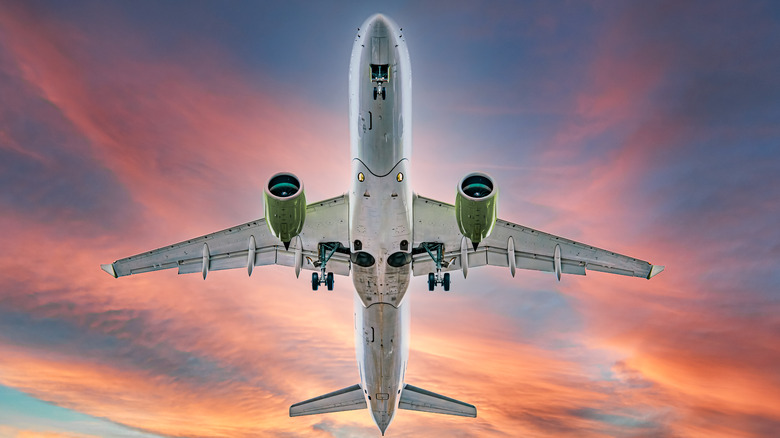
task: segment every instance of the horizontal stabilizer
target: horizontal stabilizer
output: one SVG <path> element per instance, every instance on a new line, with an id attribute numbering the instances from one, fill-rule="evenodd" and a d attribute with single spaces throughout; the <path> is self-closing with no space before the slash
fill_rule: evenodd
<path id="1" fill-rule="evenodd" d="M 401 394 L 401 398 L 399 404 L 399 409 L 413 410 L 433 413 L 472 417 L 477 417 L 477 412 L 475 406 L 410 385 L 406 384 Z"/>
<path id="2" fill-rule="evenodd" d="M 358 384 L 295 404 L 290 407 L 290 417 L 346 411 L 362 409 L 368 408 L 365 400 L 363 391 L 360 385 Z"/>

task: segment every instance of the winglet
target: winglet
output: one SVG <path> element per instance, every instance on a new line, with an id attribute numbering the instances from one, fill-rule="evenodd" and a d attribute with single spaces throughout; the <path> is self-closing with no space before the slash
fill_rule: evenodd
<path id="1" fill-rule="evenodd" d="M 115 271 L 113 264 L 100 264 L 102 270 L 103 270 L 115 278 L 117 278 L 118 277 Z"/>
<path id="2" fill-rule="evenodd" d="M 656 275 L 662 272 L 665 268 L 665 266 L 653 265 L 651 265 L 651 269 L 648 275 L 647 279 L 650 279 Z"/>

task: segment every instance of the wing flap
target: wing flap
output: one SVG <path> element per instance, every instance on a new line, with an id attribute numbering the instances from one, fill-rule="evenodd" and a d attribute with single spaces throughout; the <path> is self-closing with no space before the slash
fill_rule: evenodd
<path id="1" fill-rule="evenodd" d="M 587 264 L 587 269 L 602 272 L 620 275 L 635 276 L 635 271 L 625 269 L 621 269 L 616 267 L 604 266 L 598 264 L 592 263 Z M 637 276 L 647 276 L 647 274 L 643 275 L 636 275 Z"/>
<path id="2" fill-rule="evenodd" d="M 495 247 L 486 247 L 485 256 L 486 256 L 484 264 L 494 266 L 508 267 L 508 260 L 507 253 L 506 249 L 503 249 Z M 471 257 L 469 254 L 469 266 L 471 266 Z"/>
<path id="3" fill-rule="evenodd" d="M 192 259 L 190 260 L 186 260 L 179 263 L 178 268 L 178 274 L 185 274 L 202 272 L 202 259 L 197 260 Z M 131 274 L 135 274 L 140 272 L 131 272 Z"/>
<path id="4" fill-rule="evenodd" d="M 401 398 L 399 404 L 399 409 L 413 410 L 432 413 L 471 417 L 477 417 L 477 412 L 475 406 L 410 385 L 406 384 L 401 394 Z"/>
<path id="5" fill-rule="evenodd" d="M 506 248 L 480 246 L 476 251 L 468 250 L 469 267 L 489 266 L 508 267 L 508 252 Z M 554 272 L 554 266 L 553 257 L 517 251 L 515 252 L 516 268 L 521 269 L 534 270 L 548 272 Z M 586 266 L 585 262 L 563 259 L 561 265 L 562 273 L 577 275 L 586 275 L 586 268 L 593 270 L 606 269 L 592 264 Z M 418 254 L 413 257 L 413 276 L 425 275 L 435 270 L 435 266 L 431 258 L 426 254 Z M 450 264 L 442 269 L 445 271 L 454 271 L 462 269 L 460 252 L 445 252 L 444 259 Z M 613 273 L 611 271 L 603 271 Z"/>
<path id="6" fill-rule="evenodd" d="M 355 410 L 368 408 L 363 391 L 359 383 L 355 385 L 298 403 L 295 404 L 290 407 L 290 417 L 328 413 Z"/>
<path id="7" fill-rule="evenodd" d="M 521 252 L 517 252 L 515 257 L 516 263 L 516 267 L 519 269 L 524 269 L 548 272 L 554 272 L 553 257 L 540 257 L 539 255 L 535 254 Z"/>
<path id="8" fill-rule="evenodd" d="M 562 261 L 561 265 L 562 273 L 568 274 L 579 275 L 586 275 L 586 265 L 583 263 L 564 261 Z"/>

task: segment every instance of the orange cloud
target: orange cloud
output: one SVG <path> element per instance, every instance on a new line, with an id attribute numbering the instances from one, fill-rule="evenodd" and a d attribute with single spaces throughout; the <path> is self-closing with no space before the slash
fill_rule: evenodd
<path id="1" fill-rule="evenodd" d="M 300 100 L 256 88 L 212 47 L 202 50 L 203 62 L 95 55 L 113 42 L 93 42 L 73 26 L 45 17 L 34 17 L 22 7 L 0 10 L 4 46 L 14 55 L 15 65 L 8 68 L 57 108 L 90 145 L 87 160 L 114 173 L 146 220 L 107 232 L 96 226 L 102 218 L 78 216 L 41 222 L 20 211 L 3 211 L 0 256 L 0 311 L 20 324 L 0 333 L 0 382 L 61 406 L 163 435 L 215 437 L 376 434 L 367 411 L 294 419 L 286 417 L 289 404 L 355 383 L 358 379 L 353 350 L 351 281 L 339 278 L 334 293 L 310 293 L 306 281 L 281 268 L 266 268 L 249 279 L 243 272 L 214 272 L 205 283 L 196 276 L 177 276 L 171 271 L 114 281 L 98 269 L 99 263 L 261 216 L 259 189 L 274 170 L 291 170 L 303 177 L 312 200 L 337 194 L 331 175 L 347 171 L 346 114 L 330 115 Z M 618 26 L 602 35 L 605 46 L 587 73 L 589 86 L 572 99 L 572 117 L 544 153 L 519 170 L 510 161 L 495 168 L 514 178 L 499 182 L 506 188 L 534 186 L 525 194 L 551 221 L 533 226 L 667 264 L 667 272 L 650 282 L 593 274 L 585 278 L 565 277 L 559 288 L 583 326 L 574 333 L 559 328 L 569 321 L 540 322 L 540 336 L 521 332 L 509 309 L 525 297 L 502 295 L 499 313 L 494 296 L 468 294 L 480 278 L 461 282 L 456 295 L 424 295 L 421 281 L 412 284 L 413 330 L 408 382 L 477 405 L 478 419 L 451 418 L 406 411 L 399 413 L 387 435 L 536 436 L 700 436 L 769 435 L 780 418 L 777 390 L 776 305 L 746 293 L 742 286 L 712 281 L 713 261 L 740 267 L 751 262 L 711 255 L 719 240 L 696 245 L 662 236 L 673 224 L 656 224 L 646 217 L 656 211 L 655 198 L 641 208 L 632 200 L 640 177 L 652 172 L 655 154 L 686 135 L 684 124 L 667 113 L 635 125 L 665 74 L 668 60 L 650 46 L 651 57 L 616 57 L 612 52 L 632 29 Z M 440 157 L 431 150 L 422 153 L 415 184 L 424 194 L 452 201 L 454 182 L 473 164 L 457 164 L 432 175 L 421 170 Z M 486 268 L 483 285 L 506 292 L 552 288 L 553 277 L 524 273 L 510 284 L 505 271 Z M 585 157 L 581 146 L 615 130 L 621 131 L 622 145 L 575 165 L 566 156 Z M 0 147 L 44 161 L 49 158 L 28 150 L 0 131 Z M 502 218 L 524 222 L 517 203 L 504 203 Z M 133 35 L 122 45 L 143 52 L 151 43 Z M 437 144 L 441 133 L 422 133 L 416 144 Z M 750 305 L 744 316 L 722 307 Z M 290 159 L 290 149 L 317 159 Z"/>
<path id="2" fill-rule="evenodd" d="M 0 365 L 1 382 L 58 405 L 159 434 L 178 436 L 228 436 L 279 435 L 332 430 L 355 430 L 371 434 L 374 427 L 367 412 L 361 411 L 332 416 L 289 419 L 286 414 L 289 404 L 348 385 L 357 380 L 351 329 L 351 286 L 342 281 L 333 294 L 312 294 L 301 280 L 295 281 L 288 271 L 270 268 L 247 279 L 243 272 L 217 272 L 205 282 L 196 276 L 175 276 L 172 271 L 114 280 L 99 271 L 89 258 L 106 251 L 100 238 L 98 243 L 64 237 L 48 256 L 57 259 L 71 259 L 70 265 L 41 267 L 33 262 L 35 249 L 11 243 L 21 251 L 0 261 L 23 260 L 16 269 L 28 273 L 26 290 L 39 291 L 34 299 L 20 295 L 10 302 L 40 322 L 53 319 L 67 322 L 81 333 L 80 341 L 47 347 L 45 352 L 32 341 L 23 346 L 3 341 L 6 354 Z M 489 313 L 463 299 L 456 299 L 431 318 L 436 302 L 416 288 L 410 291 L 415 317 L 408 382 L 476 404 L 480 413 L 478 420 L 436 417 L 435 425 L 426 414 L 400 412 L 390 432 L 401 435 L 428 432 L 455 433 L 465 427 L 488 434 L 510 429 L 540 436 L 552 430 L 571 435 L 596 436 L 606 433 L 603 421 L 580 409 L 584 406 L 600 406 L 609 413 L 613 387 L 586 376 L 578 361 L 511 339 L 513 321 Z M 51 231 L 27 227 L 17 237 L 20 242 Z M 214 363 L 215 369 L 199 374 L 201 368 L 186 366 L 192 360 Z M 108 350 L 89 348 L 89 342 L 101 343 L 104 337 L 115 340 Z M 476 330 L 457 321 L 468 321 L 481 329 Z M 73 288 L 61 288 L 73 278 Z"/>
<path id="3" fill-rule="evenodd" d="M 100 438 L 94 435 L 75 433 L 52 431 L 26 430 L 13 427 L 0 425 L 0 437 L 5 438 Z"/>

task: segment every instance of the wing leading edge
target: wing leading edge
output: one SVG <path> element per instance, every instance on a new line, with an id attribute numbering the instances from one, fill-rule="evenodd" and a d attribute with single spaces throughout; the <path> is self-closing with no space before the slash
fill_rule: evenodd
<path id="1" fill-rule="evenodd" d="M 274 264 L 312 270 L 316 269 L 312 262 L 318 258 L 318 243 L 323 242 L 339 242 L 347 246 L 349 241 L 348 220 L 348 196 L 341 196 L 307 205 L 304 227 L 299 236 L 293 241 L 289 250 L 284 248 L 281 241 L 271 234 L 263 218 L 209 234 L 118 260 L 110 264 L 104 264 L 100 267 L 112 276 L 117 277 L 177 267 L 179 274 L 202 272 L 204 277 L 210 271 L 240 268 L 246 268 L 251 275 L 252 267 Z M 345 254 L 335 253 L 328 263 L 328 271 L 340 275 L 349 275 L 350 265 L 349 257 Z"/>
<path id="2" fill-rule="evenodd" d="M 446 271 L 460 270 L 487 265 L 509 267 L 513 276 L 515 269 L 525 269 L 552 272 L 563 274 L 585 275 L 588 270 L 645 278 L 649 279 L 664 270 L 663 266 L 653 265 L 648 262 L 543 232 L 499 219 L 491 235 L 482 242 L 476 250 L 464 244 L 463 237 L 459 230 L 455 216 L 454 206 L 427 198 L 416 196 L 414 202 L 414 247 L 423 242 L 442 242 L 445 247 L 444 260 L 449 264 L 442 269 Z M 436 270 L 434 262 L 426 253 L 413 256 L 413 275 L 425 275 Z"/>

